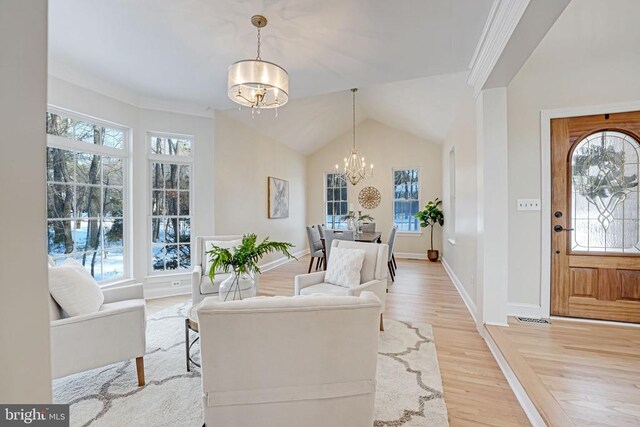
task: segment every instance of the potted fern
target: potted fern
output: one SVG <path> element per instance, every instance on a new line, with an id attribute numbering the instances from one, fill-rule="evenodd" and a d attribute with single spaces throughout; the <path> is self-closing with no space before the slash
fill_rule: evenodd
<path id="1" fill-rule="evenodd" d="M 249 234 L 243 236 L 241 245 L 233 248 L 226 248 L 213 245 L 207 252 L 211 262 L 208 274 L 212 282 L 217 272 L 233 273 L 220 284 L 219 299 L 224 301 L 256 296 L 256 290 L 254 274 L 260 272 L 258 264 L 262 257 L 269 253 L 280 252 L 289 259 L 296 258 L 290 253 L 289 249 L 295 246 L 290 243 L 270 241 L 268 237 L 257 245 L 257 234 Z"/>
<path id="2" fill-rule="evenodd" d="M 431 227 L 430 242 L 430 250 L 427 251 L 427 256 L 430 261 L 434 262 L 438 260 L 439 256 L 439 250 L 434 250 L 433 243 L 433 236 L 434 226 L 438 223 L 441 227 L 444 223 L 444 216 L 443 212 L 440 208 L 442 201 L 437 198 L 436 199 L 427 203 L 424 210 L 420 211 L 413 216 L 420 221 L 420 226 L 423 228 Z"/>

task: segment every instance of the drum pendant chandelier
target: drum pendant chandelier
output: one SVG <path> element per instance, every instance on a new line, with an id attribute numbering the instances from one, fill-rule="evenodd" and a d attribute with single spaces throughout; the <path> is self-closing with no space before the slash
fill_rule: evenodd
<path id="1" fill-rule="evenodd" d="M 268 109 L 275 108 L 277 117 L 277 108 L 283 106 L 288 102 L 289 84 L 289 79 L 287 71 L 276 64 L 261 60 L 261 47 L 260 32 L 267 24 L 267 19 L 260 15 L 256 15 L 251 18 L 252 23 L 257 29 L 257 55 L 256 59 L 241 60 L 231 65 L 228 70 L 228 95 L 230 99 L 242 106 L 251 108 L 252 117 L 255 111 L 259 114 L 261 109 Z"/>

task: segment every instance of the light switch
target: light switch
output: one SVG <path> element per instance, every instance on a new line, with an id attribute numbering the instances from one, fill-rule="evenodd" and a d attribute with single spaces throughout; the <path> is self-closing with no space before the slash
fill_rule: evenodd
<path id="1" fill-rule="evenodd" d="M 540 211 L 540 199 L 517 199 L 517 210 L 520 211 Z"/>

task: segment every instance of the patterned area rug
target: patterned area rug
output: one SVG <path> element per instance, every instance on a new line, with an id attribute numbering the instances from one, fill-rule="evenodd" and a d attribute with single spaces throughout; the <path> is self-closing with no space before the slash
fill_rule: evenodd
<path id="1" fill-rule="evenodd" d="M 148 385 L 137 388 L 135 361 L 128 361 L 81 373 L 57 380 L 53 383 L 55 403 L 70 403 L 71 426 L 202 426 L 200 371 L 194 367 L 190 373 L 186 371 L 184 349 L 184 320 L 189 304 L 183 303 L 167 309 L 150 318 L 147 324 L 147 353 L 145 357 L 145 374 Z M 442 392 L 442 385 L 431 326 L 427 324 L 413 325 L 386 318 L 384 332 L 380 334 L 375 417 L 374 427 L 387 427 L 447 426 L 447 412 Z"/>

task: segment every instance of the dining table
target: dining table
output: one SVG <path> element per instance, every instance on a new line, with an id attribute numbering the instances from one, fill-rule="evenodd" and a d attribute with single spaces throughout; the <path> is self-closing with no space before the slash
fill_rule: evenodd
<path id="1" fill-rule="evenodd" d="M 362 233 L 357 233 L 353 236 L 355 241 L 364 242 L 374 242 L 381 243 L 381 233 L 379 232 L 360 232 Z"/>

